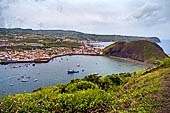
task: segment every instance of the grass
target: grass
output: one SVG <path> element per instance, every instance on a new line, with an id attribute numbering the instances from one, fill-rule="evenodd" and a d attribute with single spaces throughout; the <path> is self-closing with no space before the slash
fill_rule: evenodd
<path id="1" fill-rule="evenodd" d="M 126 84 L 125 83 L 124 88 L 125 86 L 129 88 L 128 90 L 121 90 L 119 94 L 121 95 L 120 98 L 115 102 L 120 103 L 118 104 L 117 104 L 119 107 L 118 111 L 119 110 L 122 112 L 133 112 L 137 111 L 144 112 L 156 112 L 155 110 L 160 107 L 162 107 L 161 99 L 160 99 L 156 101 L 155 100 L 154 96 L 155 98 L 157 95 L 158 94 L 162 94 L 162 92 L 164 89 L 159 87 L 163 82 L 163 78 L 169 77 L 170 74 L 170 71 L 167 67 L 166 69 L 160 69 L 151 73 L 149 73 L 145 75 L 141 76 L 131 80 Z M 120 104 L 121 105 L 121 106 L 118 105 Z M 168 73 L 169 73 L 169 74 L 165 74 Z M 121 88 L 123 89 L 123 87 Z"/>

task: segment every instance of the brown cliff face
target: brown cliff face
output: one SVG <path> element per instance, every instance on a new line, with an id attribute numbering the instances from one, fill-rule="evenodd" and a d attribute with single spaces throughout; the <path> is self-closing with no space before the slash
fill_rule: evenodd
<path id="1" fill-rule="evenodd" d="M 155 43 L 144 40 L 138 40 L 140 41 L 123 42 L 117 42 L 109 46 L 104 49 L 104 54 L 106 55 L 120 57 L 124 58 L 128 58 L 144 62 L 149 62 L 147 63 L 151 62 L 150 63 L 154 61 L 155 60 L 161 60 L 167 57 L 168 57 L 164 52 L 162 48 L 158 45 Z"/>

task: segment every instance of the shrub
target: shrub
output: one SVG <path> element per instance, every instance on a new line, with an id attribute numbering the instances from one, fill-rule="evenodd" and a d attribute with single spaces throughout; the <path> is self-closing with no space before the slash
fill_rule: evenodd
<path id="1" fill-rule="evenodd" d="M 120 75 L 109 75 L 107 76 L 102 79 L 101 86 L 99 86 L 103 89 L 107 90 L 115 86 L 115 85 L 118 86 L 116 85 L 120 85 L 124 82 L 123 81 L 119 76 Z"/>
<path id="2" fill-rule="evenodd" d="M 68 93 L 70 93 L 81 90 L 94 89 L 98 87 L 94 84 L 94 83 L 86 81 L 80 81 L 80 82 L 67 85 L 65 88 L 65 92 Z"/>
<path id="3" fill-rule="evenodd" d="M 88 81 L 92 82 L 96 84 L 100 84 L 101 80 L 101 78 L 100 80 L 101 76 L 98 76 L 94 74 L 86 76 L 85 75 L 84 79 L 81 80 Z"/>
<path id="4" fill-rule="evenodd" d="M 170 67 L 170 58 L 166 58 L 162 61 L 164 62 L 160 65 L 166 67 Z"/>

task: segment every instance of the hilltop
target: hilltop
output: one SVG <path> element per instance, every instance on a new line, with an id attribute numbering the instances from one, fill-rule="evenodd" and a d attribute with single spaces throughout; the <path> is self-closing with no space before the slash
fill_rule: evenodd
<path id="1" fill-rule="evenodd" d="M 105 35 L 89 34 L 76 31 L 66 30 L 36 30 L 28 29 L 14 28 L 12 29 L 0 28 L 0 31 L 3 31 L 12 33 L 16 33 L 31 34 L 39 35 L 54 36 L 61 36 L 68 37 L 72 39 L 79 40 L 85 40 L 102 41 L 106 42 L 113 41 L 126 41 L 143 40 L 147 40 L 153 42 L 160 42 L 160 39 L 157 37 L 148 37 L 132 36 L 115 35 Z"/>
<path id="2" fill-rule="evenodd" d="M 156 61 L 163 60 L 163 59 L 168 57 L 164 52 L 162 48 L 160 46 L 153 42 L 151 42 L 144 40 L 137 40 L 139 41 L 124 42 L 126 41 L 119 42 L 113 43 L 115 44 L 110 45 L 104 49 L 104 54 L 110 56 L 114 56 L 124 58 L 128 58 L 139 61 L 148 63 L 152 63 Z"/>
<path id="3" fill-rule="evenodd" d="M 156 113 L 154 112 L 163 113 L 169 113 L 170 109 L 170 102 L 169 98 L 170 90 L 170 59 L 165 59 L 160 65 L 153 68 L 149 68 L 145 70 L 141 71 L 137 71 L 132 73 L 124 73 L 108 75 L 104 77 L 99 76 L 95 75 L 89 75 L 82 79 L 72 79 L 69 83 L 65 84 L 59 84 L 51 87 L 43 88 L 43 87 L 36 90 L 32 93 L 16 94 L 6 96 L 5 91 L 3 91 L 4 98 L 0 98 L 0 108 L 1 112 L 55 112 L 60 113 L 67 112 L 85 112 L 89 113 L 100 112 L 124 112 L 129 113 L 127 112 Z"/>

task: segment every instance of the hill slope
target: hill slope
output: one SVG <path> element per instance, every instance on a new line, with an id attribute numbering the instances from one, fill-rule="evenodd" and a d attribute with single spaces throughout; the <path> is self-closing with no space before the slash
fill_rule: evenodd
<path id="1" fill-rule="evenodd" d="M 104 54 L 106 55 L 120 57 L 125 58 L 129 58 L 134 60 L 138 60 L 139 61 L 151 63 L 152 62 L 155 60 L 161 60 L 167 57 L 168 57 L 163 51 L 161 47 L 155 43 L 153 43 L 148 41 L 142 40 L 138 40 L 140 41 L 123 42 L 117 42 L 109 46 L 104 49 Z"/>
<path id="2" fill-rule="evenodd" d="M 0 98 L 0 108 L 1 112 L 56 112 L 60 113 L 67 112 L 111 112 L 122 112 L 126 113 L 130 112 L 153 113 L 169 113 L 170 109 L 170 99 L 169 101 L 170 93 L 170 59 L 166 59 L 162 64 L 156 67 L 147 69 L 142 71 L 137 71 L 133 73 L 128 73 L 114 74 L 103 77 L 94 75 L 90 75 L 81 80 L 79 79 L 74 79 L 70 82 L 66 84 L 59 84 L 55 86 L 46 88 L 42 88 L 38 89 L 33 93 L 29 93 L 13 95 L 6 96 L 5 91 L 3 91 L 4 95 L 4 98 Z"/>
<path id="3" fill-rule="evenodd" d="M 68 30 L 38 30 L 26 29 L 16 28 L 12 29 L 0 28 L 0 31 L 10 32 L 17 33 L 23 33 L 34 34 L 55 36 L 59 36 L 70 37 L 74 39 L 82 40 L 86 40 L 101 41 L 109 42 L 110 41 L 121 41 L 126 40 L 130 41 L 137 40 L 147 40 L 153 42 L 160 42 L 160 39 L 157 37 L 144 37 L 134 36 L 130 36 L 114 35 L 102 35 L 92 34 L 88 34 L 80 32 Z"/>

